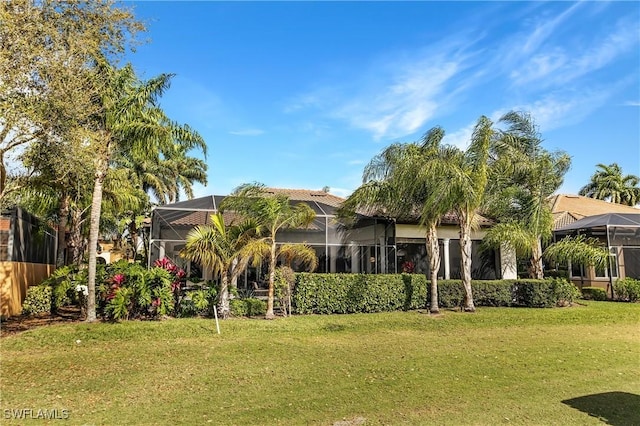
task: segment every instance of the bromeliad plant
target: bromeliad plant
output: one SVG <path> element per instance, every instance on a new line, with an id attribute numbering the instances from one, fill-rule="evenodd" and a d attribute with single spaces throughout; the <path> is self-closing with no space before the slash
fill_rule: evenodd
<path id="1" fill-rule="evenodd" d="M 182 281 L 185 275 L 183 270 L 164 259 L 155 267 L 147 271 L 139 264 L 123 262 L 116 262 L 110 269 L 111 274 L 100 287 L 99 295 L 105 318 L 116 320 L 138 318 L 156 318 L 167 315 L 171 315 L 174 311 L 175 303 L 175 292 L 179 292 Z"/>

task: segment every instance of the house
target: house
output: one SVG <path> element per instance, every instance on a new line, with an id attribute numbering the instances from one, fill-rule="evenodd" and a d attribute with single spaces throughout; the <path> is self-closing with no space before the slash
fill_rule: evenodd
<path id="1" fill-rule="evenodd" d="M 316 218 L 310 226 L 304 229 L 288 229 L 280 231 L 276 236 L 276 243 L 305 243 L 315 249 L 319 262 L 316 272 L 373 274 L 406 272 L 427 273 L 429 267 L 425 243 L 426 230 L 418 225 L 416 218 L 397 220 L 373 214 L 360 216 L 353 226 L 347 226 L 338 219 L 337 212 L 344 199 L 322 191 L 295 189 L 267 188 L 266 193 L 287 195 L 292 203 L 307 203 L 316 213 Z M 166 256 L 185 269 L 190 276 L 208 280 L 213 279 L 210 271 L 203 270 L 199 265 L 181 259 L 178 254 L 184 246 L 187 233 L 197 225 L 210 223 L 210 215 L 217 211 L 225 196 L 213 195 L 167 205 L 154 207 L 150 228 L 150 265 L 155 260 Z M 480 217 L 480 228 L 473 233 L 473 277 L 477 279 L 515 278 L 515 259 L 510 252 L 501 257 L 499 251 L 481 251 L 480 243 L 491 221 Z M 439 276 L 445 279 L 460 278 L 460 249 L 457 222 L 454 215 L 444 215 L 438 230 L 440 241 L 441 266 Z M 264 282 L 266 272 L 261 268 L 249 268 L 239 283 L 239 287 L 251 288 Z M 233 218 L 233 212 L 225 212 L 225 220 L 228 224 Z"/>
<path id="2" fill-rule="evenodd" d="M 555 195 L 549 199 L 554 217 L 554 239 L 558 240 L 568 235 L 584 235 L 597 238 L 606 246 L 610 254 L 609 267 L 601 269 L 582 265 L 568 265 L 569 276 L 572 282 L 581 288 L 588 286 L 604 288 L 610 293 L 613 282 L 619 278 L 629 277 L 640 279 L 640 209 L 577 195 Z"/>
<path id="3" fill-rule="evenodd" d="M 55 268 L 56 248 L 56 233 L 34 216 L 19 207 L 15 207 L 1 212 L 0 217 L 0 316 L 4 318 L 20 314 L 22 309 L 22 303 L 25 299 L 28 287 L 39 283 L 51 274 Z"/>

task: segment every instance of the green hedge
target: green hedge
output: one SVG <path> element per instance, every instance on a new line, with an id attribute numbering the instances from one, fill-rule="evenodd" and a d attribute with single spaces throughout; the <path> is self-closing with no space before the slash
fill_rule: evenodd
<path id="1" fill-rule="evenodd" d="M 248 316 L 248 317 L 265 315 L 267 307 L 266 301 L 261 300 L 256 298 L 246 298 L 242 299 L 232 299 L 230 302 L 230 307 L 231 315 L 235 317 L 239 317 Z"/>
<path id="2" fill-rule="evenodd" d="M 601 288 L 595 287 L 582 287 L 582 298 L 586 300 L 607 301 L 607 295 L 606 290 Z"/>
<path id="3" fill-rule="evenodd" d="M 404 274 L 399 275 L 329 274 L 297 273 L 296 278 L 296 286 L 293 298 L 294 313 L 303 314 L 315 313 L 320 314 L 371 312 L 393 311 L 403 309 L 413 309 L 424 308 L 426 301 L 426 280 L 424 276 Z"/>
<path id="4" fill-rule="evenodd" d="M 419 309 L 427 308 L 430 297 L 430 284 L 424 275 L 410 274 L 390 275 L 340 274 L 324 274 L 298 273 L 296 287 L 293 297 L 294 312 L 300 314 L 323 314 L 373 312 Z M 550 307 L 570 304 L 581 295 L 575 286 L 564 279 L 555 278 L 547 280 L 478 280 L 471 282 L 475 306 L 507 306 Z M 438 280 L 439 307 L 450 308 L 462 306 L 464 298 L 464 290 L 460 280 Z"/>
<path id="5" fill-rule="evenodd" d="M 634 279 L 632 278 L 618 279 L 614 284 L 614 293 L 618 301 L 637 302 L 640 298 L 640 280 Z"/>

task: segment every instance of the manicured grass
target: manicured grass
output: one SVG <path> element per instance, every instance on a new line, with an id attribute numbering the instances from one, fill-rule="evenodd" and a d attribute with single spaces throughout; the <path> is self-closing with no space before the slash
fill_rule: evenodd
<path id="1" fill-rule="evenodd" d="M 126 322 L 118 324 L 79 324 L 46 327 L 1 339 L 2 417 L 5 422 L 7 409 L 67 409 L 69 414 L 68 424 L 173 424 L 260 425 L 335 424 L 425 424 L 603 424 L 599 417 L 614 425 L 640 424 L 640 305 L 589 301 L 585 306 L 557 309 L 482 308 L 475 314 L 447 311 L 437 317 L 415 312 L 326 316 L 304 316 L 274 320 L 229 320 L 221 324 L 223 335 L 217 336 L 212 319 L 177 319 L 158 322 Z"/>

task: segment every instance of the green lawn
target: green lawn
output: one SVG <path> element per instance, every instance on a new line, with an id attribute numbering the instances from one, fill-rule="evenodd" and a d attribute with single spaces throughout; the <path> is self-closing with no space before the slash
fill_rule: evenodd
<path id="1" fill-rule="evenodd" d="M 586 302 L 585 306 L 553 309 L 481 308 L 474 314 L 446 311 L 438 317 L 416 312 L 322 316 L 303 316 L 274 320 L 229 320 L 221 323 L 222 335 L 216 335 L 214 321 L 203 319 L 177 319 L 158 322 L 126 322 L 118 324 L 78 324 L 46 327 L 1 339 L 1 422 L 10 424 L 8 410 L 30 408 L 35 418 L 38 410 L 69 410 L 67 424 L 195 424 L 235 425 L 378 424 L 561 424 L 640 424 L 640 304 Z"/>

